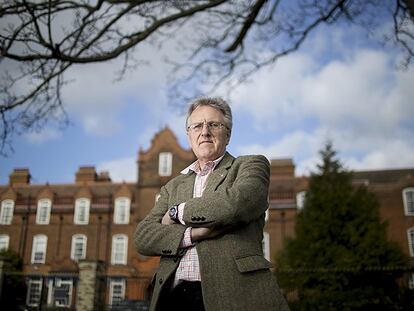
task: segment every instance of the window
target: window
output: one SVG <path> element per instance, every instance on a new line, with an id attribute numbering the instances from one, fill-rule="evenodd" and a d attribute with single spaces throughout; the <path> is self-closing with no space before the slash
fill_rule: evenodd
<path id="1" fill-rule="evenodd" d="M 77 234 L 72 236 L 71 251 L 71 259 L 77 261 L 80 259 L 84 259 L 86 257 L 87 241 L 87 237 L 81 234 Z"/>
<path id="2" fill-rule="evenodd" d="M 54 302 L 55 306 L 60 307 L 70 307 L 71 304 L 72 296 L 73 280 L 69 278 L 56 278 L 55 286 L 54 286 L 53 290 L 54 298 Z"/>
<path id="3" fill-rule="evenodd" d="M 1 202 L 0 220 L 0 224 L 7 225 L 11 224 L 13 216 L 14 208 L 14 201 L 12 200 L 5 200 Z"/>
<path id="4" fill-rule="evenodd" d="M 125 297 L 125 280 L 121 279 L 114 279 L 110 281 L 110 291 L 109 304 L 111 305 L 115 305 L 120 303 Z"/>
<path id="5" fill-rule="evenodd" d="M 114 223 L 117 224 L 128 224 L 129 222 L 130 208 L 130 199 L 126 197 L 120 197 L 115 200 L 114 217 Z"/>
<path id="6" fill-rule="evenodd" d="M 159 155 L 159 176 L 171 176 L 172 172 L 172 153 L 170 152 L 161 152 Z"/>
<path id="7" fill-rule="evenodd" d="M 414 274 L 410 274 L 410 276 L 408 282 L 408 287 L 410 290 L 414 290 Z"/>
<path id="8" fill-rule="evenodd" d="M 155 196 L 155 203 L 157 203 L 161 195 L 159 194 L 161 193 L 157 193 Z"/>
<path id="9" fill-rule="evenodd" d="M 33 239 L 32 252 L 31 259 L 31 263 L 45 263 L 46 256 L 47 242 L 47 236 L 43 235 L 35 235 Z"/>
<path id="10" fill-rule="evenodd" d="M 0 235 L 0 251 L 3 250 L 8 250 L 9 246 L 9 236 L 7 235 Z"/>
<path id="11" fill-rule="evenodd" d="M 407 188 L 403 190 L 403 199 L 405 214 L 414 216 L 414 188 Z"/>
<path id="12" fill-rule="evenodd" d="M 266 209 L 265 214 L 265 221 L 266 223 L 269 219 L 269 209 Z"/>
<path id="13" fill-rule="evenodd" d="M 119 235 L 114 235 L 112 239 L 112 254 L 111 263 L 114 264 L 126 264 L 127 262 L 127 252 L 128 240 L 127 236 L 122 234 L 117 234 Z"/>
<path id="14" fill-rule="evenodd" d="M 86 198 L 80 198 L 76 200 L 75 204 L 75 208 L 74 223 L 77 224 L 88 224 L 89 218 L 89 216 L 90 200 Z"/>
<path id="15" fill-rule="evenodd" d="M 262 245 L 264 257 L 269 261 L 270 261 L 270 242 L 269 233 L 265 232 L 264 231 L 263 236 Z"/>
<path id="16" fill-rule="evenodd" d="M 38 201 L 37 211 L 36 218 L 36 223 L 39 224 L 49 224 L 50 219 L 51 205 L 51 200 L 47 199 L 42 199 Z"/>
<path id="17" fill-rule="evenodd" d="M 28 282 L 27 295 L 26 302 L 28 306 L 39 306 L 39 305 L 41 301 L 42 281 L 41 279 L 30 279 Z"/>
<path id="18" fill-rule="evenodd" d="M 414 257 L 414 227 L 410 228 L 409 228 L 407 232 L 408 234 L 409 251 L 411 256 Z"/>
<path id="19" fill-rule="evenodd" d="M 302 210 L 304 208 L 306 195 L 306 191 L 301 191 L 296 194 L 296 205 L 298 210 Z"/>

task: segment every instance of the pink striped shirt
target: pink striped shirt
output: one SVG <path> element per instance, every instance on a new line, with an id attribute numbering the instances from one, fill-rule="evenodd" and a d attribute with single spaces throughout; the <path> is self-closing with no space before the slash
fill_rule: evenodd
<path id="1" fill-rule="evenodd" d="M 184 248 L 189 247 L 186 253 L 182 258 L 176 272 L 173 287 L 184 280 L 189 281 L 201 281 L 200 269 L 197 251 L 195 246 L 191 240 L 191 227 L 188 227 L 185 232 L 181 245 Z M 201 170 L 198 159 L 180 173 L 186 174 L 190 169 L 196 173 L 193 194 L 193 198 L 201 197 L 207 184 L 208 178 L 224 156 L 224 155 L 214 161 L 211 161 L 205 164 L 203 170 Z M 181 203 L 178 208 L 179 212 L 178 217 L 181 223 L 185 225 L 183 218 L 185 203 Z"/>

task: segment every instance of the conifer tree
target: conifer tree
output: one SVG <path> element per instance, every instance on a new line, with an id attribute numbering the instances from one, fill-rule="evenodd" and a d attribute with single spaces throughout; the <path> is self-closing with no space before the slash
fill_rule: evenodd
<path id="1" fill-rule="evenodd" d="M 277 274 L 282 287 L 290 290 L 297 295 L 292 307 L 299 310 L 396 310 L 398 303 L 400 291 L 397 280 L 402 275 L 402 271 L 408 260 L 397 244 L 388 240 L 385 222 L 381 221 L 379 213 L 379 205 L 374 195 L 364 186 L 352 185 L 352 173 L 344 169 L 340 161 L 335 158 L 336 154 L 330 143 L 326 143 L 325 149 L 321 151 L 322 164 L 318 165 L 318 172 L 311 175 L 304 207 L 297 217 L 296 237 L 286 242 L 286 246 L 277 259 L 278 267 Z"/>
<path id="2" fill-rule="evenodd" d="M 4 275 L 3 276 L 3 282 L 1 287 L 2 291 L 0 294 L 0 310 L 25 310 L 24 305 L 25 305 L 26 287 L 24 278 L 22 275 L 23 262 L 21 257 L 17 253 L 12 250 L 8 250 L 2 249 L 0 252 L 0 258 L 7 263 L 3 268 Z"/>

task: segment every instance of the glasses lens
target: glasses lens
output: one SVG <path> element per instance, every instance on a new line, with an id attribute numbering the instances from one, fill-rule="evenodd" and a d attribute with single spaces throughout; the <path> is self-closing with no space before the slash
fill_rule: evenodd
<path id="1" fill-rule="evenodd" d="M 205 122 L 198 122 L 200 123 L 195 123 L 188 126 L 188 130 L 194 132 L 201 132 L 204 126 L 204 124 L 206 124 L 208 130 L 213 131 L 217 131 L 223 127 L 224 127 L 224 124 L 217 122 L 211 122 L 203 123 Z"/>

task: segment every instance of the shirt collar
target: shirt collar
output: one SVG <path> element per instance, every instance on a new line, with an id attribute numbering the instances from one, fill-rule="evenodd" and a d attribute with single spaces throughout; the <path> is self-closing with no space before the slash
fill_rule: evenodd
<path id="1" fill-rule="evenodd" d="M 200 160 L 197 160 L 191 164 L 180 172 L 182 174 L 187 174 L 191 171 L 190 170 L 198 174 L 202 173 L 200 168 L 199 161 Z M 223 154 L 223 155 L 215 160 L 207 162 L 205 167 L 205 171 L 207 168 L 207 171 L 211 170 L 211 171 L 215 169 L 215 168 L 220 162 L 223 158 L 225 154 Z"/>

